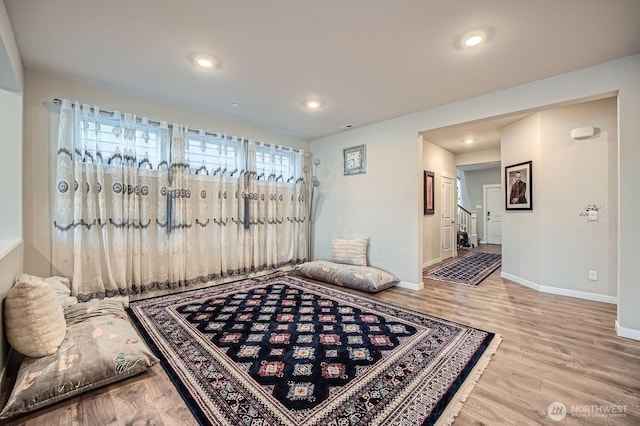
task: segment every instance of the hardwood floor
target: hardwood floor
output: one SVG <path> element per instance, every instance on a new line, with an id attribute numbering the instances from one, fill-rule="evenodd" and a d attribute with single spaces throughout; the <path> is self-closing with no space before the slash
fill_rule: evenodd
<path id="1" fill-rule="evenodd" d="M 495 425 L 499 424 L 528 425 L 542 424 L 551 425 L 640 425 L 640 342 L 617 337 L 614 328 L 616 313 L 615 305 L 541 293 L 503 279 L 499 269 L 477 287 L 426 280 L 424 289 L 419 292 L 394 288 L 372 296 L 377 299 L 501 334 L 504 341 L 455 420 L 455 425 Z M 195 420 L 160 366 L 155 366 L 145 374 L 77 397 L 12 421 L 9 425 L 195 425 Z M 591 417 L 573 417 L 569 414 L 563 421 L 556 422 L 548 419 L 547 408 L 554 401 L 562 402 L 571 412 L 572 406 Z M 601 412 L 614 405 L 625 410 L 625 417 L 604 417 Z M 481 250 L 499 251 L 499 247 L 481 246 Z"/>

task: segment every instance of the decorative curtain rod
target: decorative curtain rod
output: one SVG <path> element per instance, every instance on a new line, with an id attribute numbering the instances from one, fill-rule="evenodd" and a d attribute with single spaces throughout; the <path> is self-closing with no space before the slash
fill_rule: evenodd
<path id="1" fill-rule="evenodd" d="M 188 129 L 188 132 L 200 135 L 204 134 L 204 135 L 226 140 L 232 140 L 234 139 L 242 141 L 247 141 L 250 139 L 238 137 L 229 136 L 222 134 L 214 133 L 192 129 Z M 109 115 L 113 117 L 116 114 L 112 111 L 104 110 L 101 109 L 99 112 Z M 157 126 L 161 126 L 161 122 L 153 120 L 147 119 L 149 123 Z M 58 98 L 54 98 L 52 102 L 56 105 L 61 105 L 63 101 Z M 300 152 L 300 150 L 287 147 L 280 147 L 284 150 L 289 150 L 295 152 Z M 271 144 L 258 141 L 255 142 L 262 145 L 266 147 L 271 147 Z M 167 124 L 168 128 L 173 128 L 173 125 Z M 90 107 L 91 111 L 95 111 L 94 107 Z M 75 108 L 75 103 L 71 103 L 72 107 Z M 140 117 L 135 120 L 140 121 Z"/>

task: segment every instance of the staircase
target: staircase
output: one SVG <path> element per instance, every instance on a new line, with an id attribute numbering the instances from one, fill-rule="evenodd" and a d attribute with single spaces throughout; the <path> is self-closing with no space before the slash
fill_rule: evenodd
<path id="1" fill-rule="evenodd" d="M 467 232 L 470 244 L 474 247 L 478 245 L 477 226 L 477 211 L 470 211 L 459 205 L 457 207 L 457 213 L 458 219 L 457 221 L 459 230 Z"/>

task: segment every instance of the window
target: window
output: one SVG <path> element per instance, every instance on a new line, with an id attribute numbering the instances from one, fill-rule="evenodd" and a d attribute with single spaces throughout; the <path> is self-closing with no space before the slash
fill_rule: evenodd
<path id="1" fill-rule="evenodd" d="M 193 133 L 189 133 L 188 138 L 187 157 L 191 172 L 195 174 L 222 174 L 229 175 L 235 171 L 237 172 L 239 163 L 238 158 L 239 153 L 237 141 L 227 140 L 222 137 L 217 137 L 210 135 L 202 135 Z"/>
<path id="2" fill-rule="evenodd" d="M 123 161 L 128 153 L 122 151 L 130 150 L 140 167 L 156 168 L 161 160 L 161 153 L 159 145 L 161 129 L 155 126 L 137 124 L 131 146 L 127 146 L 124 136 L 126 130 L 122 126 L 120 120 L 102 116 L 96 130 L 96 121 L 85 121 L 86 131 L 83 135 L 85 144 L 85 161 L 88 160 L 86 152 L 92 157 L 100 148 L 103 163 L 108 164 L 112 162 Z M 95 157 L 89 159 L 96 161 Z M 146 158 L 147 162 L 143 163 Z"/>
<path id="3" fill-rule="evenodd" d="M 80 138 L 83 161 L 88 162 L 100 161 L 96 155 L 99 150 L 103 164 L 121 164 L 125 161 L 130 166 L 157 170 L 160 164 L 170 165 L 172 160 L 170 153 L 171 128 L 162 128 L 155 123 L 137 120 L 134 128 L 127 127 L 119 114 L 100 113 L 97 123 L 94 115 L 81 121 Z M 301 166 L 296 167 L 296 153 L 290 149 L 255 143 L 255 158 L 247 159 L 247 142 L 238 138 L 201 132 L 189 131 L 186 136 L 184 159 L 189 165 L 190 174 L 211 175 L 240 176 L 239 172 L 248 168 L 247 164 L 255 164 L 255 169 L 260 179 L 289 182 L 301 177 Z M 130 115 L 125 117 L 131 119 Z"/>
<path id="4" fill-rule="evenodd" d="M 294 163 L 294 154 L 292 151 L 268 147 L 258 146 L 256 149 L 256 167 L 258 175 L 263 174 L 265 180 L 274 179 L 288 181 L 295 176 Z"/>

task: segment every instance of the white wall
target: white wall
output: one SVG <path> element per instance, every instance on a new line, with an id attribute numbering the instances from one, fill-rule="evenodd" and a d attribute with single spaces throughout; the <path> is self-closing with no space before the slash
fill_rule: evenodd
<path id="1" fill-rule="evenodd" d="M 417 132 L 390 125 L 374 125 L 345 132 L 314 142 L 311 149 L 315 157 L 323 162 L 317 170 L 321 185 L 317 193 L 316 227 L 314 251 L 316 259 L 329 259 L 331 255 L 331 240 L 335 237 L 370 237 L 369 258 L 370 264 L 396 274 L 401 280 L 411 284 L 422 283 L 419 257 L 422 250 L 422 239 L 417 227 L 418 217 L 422 219 L 422 187 L 418 185 L 423 177 L 421 152 L 422 144 L 418 142 Z M 366 174 L 343 176 L 343 148 L 366 144 L 367 167 Z"/>
<path id="2" fill-rule="evenodd" d="M 0 247 L 0 302 L 3 302 L 7 293 L 22 272 L 23 262 L 23 244 L 20 239 L 5 247 Z M 4 331 L 4 326 L 3 303 L 0 307 L 0 370 L 4 369 L 7 359 L 9 348 Z M 0 378 L 3 376 L 0 373 Z"/>
<path id="3" fill-rule="evenodd" d="M 0 124 L 3 134 L 0 144 L 3 156 L 3 163 L 0 169 L 0 246 L 0 368 L 3 376 L 9 346 L 6 341 L 4 334 L 2 302 L 6 294 L 22 271 L 23 263 L 22 222 L 22 126 L 23 122 L 22 97 L 23 70 L 21 61 L 4 3 L 0 1 L 0 89 Z"/>
<path id="4" fill-rule="evenodd" d="M 507 211 L 503 217 L 503 275 L 507 277 L 547 291 L 593 298 L 597 300 L 614 300 L 616 295 L 617 211 L 617 114 L 615 97 L 561 108 L 545 110 L 531 117 L 504 128 L 502 140 L 503 166 L 533 159 L 533 212 Z M 573 140 L 570 135 L 572 128 L 593 125 L 600 130 L 595 137 L 582 141 Z M 603 209 L 598 222 L 590 222 L 581 215 L 589 204 L 601 205 Z M 599 281 L 588 281 L 588 270 L 599 271 Z"/>
<path id="5" fill-rule="evenodd" d="M 23 86 L 23 68 L 19 52 L 15 40 L 11 24 L 5 6 L 4 1 L 0 1 L 0 88 L 15 92 L 22 92 Z"/>
<path id="6" fill-rule="evenodd" d="M 455 161 L 457 166 L 477 164 L 500 162 L 500 158 L 501 154 L 500 149 L 489 150 L 477 151 L 466 153 L 457 154 L 455 157 Z"/>
<path id="7" fill-rule="evenodd" d="M 538 192 L 542 204 L 541 219 L 540 284 L 597 294 L 617 296 L 616 271 L 617 229 L 617 121 L 616 98 L 609 99 L 541 112 L 541 148 L 540 171 L 535 182 L 540 184 Z M 571 129 L 588 125 L 597 127 L 600 131 L 595 137 L 584 140 L 573 140 L 570 135 Z M 594 203 L 603 207 L 598 222 L 590 222 L 583 216 L 579 216 L 586 206 Z M 599 281 L 588 280 L 588 270 L 599 271 Z"/>
<path id="8" fill-rule="evenodd" d="M 7 293 L 22 272 L 23 264 L 22 221 L 22 101 L 22 95 L 0 89 L 0 124 L 3 134 L 0 144 L 2 149 L 3 163 L 0 169 L 0 240 L 0 368 L 3 372 L 7 357 L 9 347 L 5 338 L 3 322 L 3 301 Z"/>
<path id="9" fill-rule="evenodd" d="M 504 211 L 502 222 L 502 272 L 534 284 L 538 284 L 540 279 L 540 214 L 545 207 L 539 198 L 540 190 L 538 183 L 538 177 L 544 173 L 540 166 L 540 114 L 539 112 L 502 129 L 501 135 L 501 159 L 503 167 L 531 160 L 532 164 L 533 186 L 529 181 L 532 191 L 531 198 L 533 207 L 532 211 Z M 504 182 L 502 189 L 503 198 L 507 189 Z"/>
<path id="10" fill-rule="evenodd" d="M 24 211 L 25 271 L 38 276 L 47 276 L 51 274 L 51 248 L 53 195 L 55 190 L 55 170 L 59 108 L 51 102 L 53 98 L 63 98 L 99 106 L 103 110 L 116 110 L 133 113 L 158 121 L 176 122 L 194 128 L 220 132 L 259 140 L 270 143 L 308 150 L 309 145 L 307 141 L 206 114 L 138 97 L 108 89 L 27 70 L 25 75 L 24 108 L 25 112 L 24 151 Z"/>
<path id="11" fill-rule="evenodd" d="M 619 129 L 619 162 L 618 317 L 619 333 L 640 337 L 640 312 L 637 308 L 637 302 L 640 298 L 640 287 L 637 283 L 637 243 L 640 239 L 640 229 L 636 225 L 636 217 L 640 207 L 640 191 L 636 190 L 640 178 L 640 144 L 636 142 L 640 129 L 640 54 L 628 57 L 453 103 L 312 141 L 311 149 L 322 161 L 339 162 L 343 147 L 366 143 L 380 148 L 380 152 L 394 152 L 387 161 L 383 161 L 386 169 L 362 176 L 357 188 L 372 186 L 375 190 L 365 190 L 369 197 L 359 197 L 360 204 L 353 210 L 352 191 L 338 175 L 331 178 L 322 189 L 327 207 L 320 215 L 316 227 L 316 235 L 330 235 L 351 231 L 338 218 L 346 215 L 345 222 L 350 222 L 363 211 L 373 212 L 373 220 L 363 219 L 358 223 L 358 233 L 377 236 L 375 257 L 383 259 L 386 268 L 413 282 L 420 280 L 422 257 L 422 211 L 419 176 L 422 171 L 422 146 L 416 147 L 417 132 L 518 112 L 528 112 L 538 108 L 618 93 Z M 330 253 L 330 238 L 316 238 L 316 253 Z M 392 148 L 381 148 L 385 143 Z M 538 246 L 540 241 L 529 242 Z"/>
<path id="12" fill-rule="evenodd" d="M 434 264 L 442 260 L 441 254 L 442 238 L 441 226 L 442 208 L 442 175 L 453 179 L 455 185 L 456 174 L 454 154 L 426 140 L 423 143 L 423 169 L 434 172 L 434 215 L 423 215 L 423 256 L 422 267 L 426 267 Z M 423 181 L 421 177 L 421 186 Z"/>
<path id="13" fill-rule="evenodd" d="M 15 241 L 22 238 L 22 194 L 21 190 L 22 176 L 22 95 L 0 89 L 0 127 L 2 131 L 2 138 L 0 144 L 2 149 L 3 163 L 0 169 L 0 195 L 2 208 L 0 210 L 0 240 L 8 240 Z"/>
<path id="14" fill-rule="evenodd" d="M 484 208 L 477 208 L 483 204 L 483 197 L 484 185 L 497 184 L 501 184 L 502 180 L 501 167 L 493 167 L 491 168 L 458 172 L 458 175 L 461 176 L 461 185 L 463 189 L 462 204 L 468 211 L 477 211 L 477 234 L 480 239 L 484 238 L 484 224 L 486 220 Z"/>

